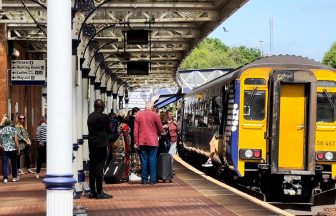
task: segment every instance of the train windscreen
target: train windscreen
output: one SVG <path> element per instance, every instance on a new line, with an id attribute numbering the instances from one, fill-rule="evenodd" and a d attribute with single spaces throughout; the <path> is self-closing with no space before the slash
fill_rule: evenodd
<path id="1" fill-rule="evenodd" d="M 336 102 L 336 93 L 331 93 L 325 90 L 322 92 L 317 93 L 317 114 L 316 121 L 319 122 L 327 122 L 331 123 L 336 121 L 336 112 L 335 108 Z"/>
<path id="2" fill-rule="evenodd" d="M 252 90 L 245 90 L 244 93 L 244 119 L 247 120 L 263 120 L 265 117 L 265 91 L 261 91 L 254 89 L 256 90 L 250 91 Z"/>

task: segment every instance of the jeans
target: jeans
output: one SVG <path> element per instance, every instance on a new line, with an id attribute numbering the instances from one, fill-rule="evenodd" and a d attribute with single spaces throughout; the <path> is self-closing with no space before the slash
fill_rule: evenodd
<path id="1" fill-rule="evenodd" d="M 16 178 L 17 176 L 17 151 L 4 151 L 2 154 L 2 166 L 4 179 L 8 179 L 8 163 L 9 159 L 11 161 L 12 173 L 13 178 Z"/>
<path id="2" fill-rule="evenodd" d="M 148 181 L 148 165 L 149 163 L 150 179 L 151 183 L 156 183 L 156 178 L 157 172 L 156 174 L 157 159 L 157 155 L 158 147 L 154 146 L 141 146 L 140 149 L 141 170 L 141 172 L 142 182 L 146 184 Z"/>

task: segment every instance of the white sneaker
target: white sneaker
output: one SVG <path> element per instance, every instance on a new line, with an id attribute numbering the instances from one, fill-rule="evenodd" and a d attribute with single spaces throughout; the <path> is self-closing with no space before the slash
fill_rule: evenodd
<path id="1" fill-rule="evenodd" d="M 8 183 L 8 179 L 4 179 L 3 182 L 4 183 Z"/>
<path id="2" fill-rule="evenodd" d="M 27 173 L 33 174 L 35 172 L 30 169 L 26 170 L 29 172 Z"/>
<path id="3" fill-rule="evenodd" d="M 22 169 L 19 169 L 18 171 L 18 175 L 24 175 L 25 173 L 25 171 L 24 173 Z"/>
<path id="4" fill-rule="evenodd" d="M 134 173 L 131 173 L 130 177 L 129 175 L 129 181 L 141 181 L 142 179 L 142 178 L 138 176 Z"/>
<path id="5" fill-rule="evenodd" d="M 209 158 L 206 163 L 202 164 L 202 167 L 212 167 L 213 166 L 212 162 L 213 161 Z"/>
<path id="6" fill-rule="evenodd" d="M 21 179 L 17 176 L 15 179 L 14 177 L 12 181 L 15 182 L 17 182 Z"/>
<path id="7" fill-rule="evenodd" d="M 39 173 L 37 173 L 35 175 L 37 180 L 38 178 L 39 180 Z"/>

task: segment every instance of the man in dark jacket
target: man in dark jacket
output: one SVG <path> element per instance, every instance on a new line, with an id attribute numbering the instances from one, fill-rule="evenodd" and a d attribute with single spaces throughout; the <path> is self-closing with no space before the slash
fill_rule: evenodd
<path id="1" fill-rule="evenodd" d="M 89 180 L 91 192 L 88 198 L 105 199 L 112 198 L 112 196 L 103 192 L 102 188 L 103 176 L 103 171 L 105 164 L 109 151 L 109 134 L 111 131 L 111 123 L 110 119 L 107 115 L 103 113 L 105 106 L 104 102 L 99 99 L 94 102 L 94 111 L 88 117 L 87 123 L 89 132 L 89 145 L 90 163 L 90 167 Z"/>

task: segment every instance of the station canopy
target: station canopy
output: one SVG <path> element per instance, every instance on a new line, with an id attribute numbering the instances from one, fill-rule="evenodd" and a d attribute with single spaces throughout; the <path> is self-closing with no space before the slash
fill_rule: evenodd
<path id="1" fill-rule="evenodd" d="M 90 58 L 94 59 L 105 70 L 107 75 L 124 82 L 131 88 L 146 87 L 165 85 L 174 85 L 176 80 L 176 73 L 180 64 L 196 45 L 221 23 L 243 5 L 247 0 L 139 0 L 73 0 L 74 14 L 74 23 L 77 28 L 74 32 L 75 38 L 80 35 L 81 42 L 89 45 Z M 7 24 L 8 40 L 17 41 L 24 45 L 27 53 L 36 53 L 30 56 L 46 56 L 47 50 L 47 0 L 1 0 L 0 23 Z M 58 14 L 62 17 L 62 10 Z"/>

